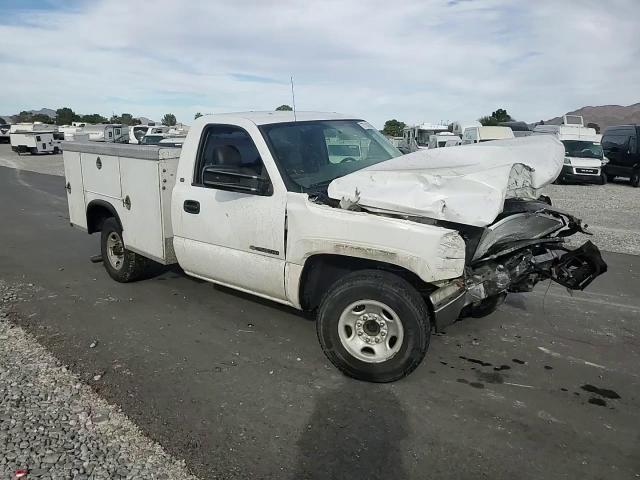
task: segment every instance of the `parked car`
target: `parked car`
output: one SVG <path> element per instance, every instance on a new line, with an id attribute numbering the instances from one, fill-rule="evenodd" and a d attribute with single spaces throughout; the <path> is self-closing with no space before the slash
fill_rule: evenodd
<path id="1" fill-rule="evenodd" d="M 638 143 L 640 136 L 640 125 L 624 125 L 610 127 L 606 129 L 602 137 L 602 146 L 608 161 L 604 168 L 604 172 L 608 178 L 612 179 L 617 176 L 629 177 L 631 185 L 635 187 L 640 187 L 640 153 Z"/>
<path id="2" fill-rule="evenodd" d="M 59 145 L 54 142 L 54 134 L 58 133 L 56 125 L 50 125 L 37 122 L 33 123 L 24 122 L 11 125 L 10 130 L 10 141 L 12 151 L 20 154 L 25 153 L 37 154 L 54 153 L 58 153 Z"/>
<path id="3" fill-rule="evenodd" d="M 10 129 L 11 125 L 7 124 L 0 123 L 0 142 L 7 143 L 11 142 L 10 141 Z"/>
<path id="4" fill-rule="evenodd" d="M 538 281 L 552 279 L 570 289 L 583 289 L 608 267 L 591 241 L 574 250 L 562 245 L 566 236 L 585 231 L 578 219 L 538 197 L 538 189 L 554 180 L 562 167 L 564 148 L 554 137 L 541 136 L 402 154 L 375 128 L 363 120 L 331 113 L 297 112 L 296 122 L 288 112 L 252 112 L 203 116 L 195 121 L 181 149 L 97 143 L 70 143 L 65 146 L 64 163 L 70 222 L 90 234 L 100 232 L 102 260 L 107 273 L 118 282 L 131 282 L 148 276 L 156 264 L 179 264 L 188 275 L 227 286 L 316 314 L 316 331 L 324 353 L 344 374 L 367 381 L 390 382 L 408 375 L 419 365 L 428 349 L 432 328 L 439 332 L 465 314 L 480 317 L 495 311 L 509 292 L 530 292 Z M 363 147 L 348 161 L 332 161 L 327 147 L 335 137 Z"/>

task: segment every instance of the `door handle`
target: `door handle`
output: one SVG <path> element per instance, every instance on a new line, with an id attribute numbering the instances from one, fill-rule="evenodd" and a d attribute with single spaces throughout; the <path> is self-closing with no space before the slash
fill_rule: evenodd
<path id="1" fill-rule="evenodd" d="M 183 204 L 183 208 L 185 212 L 193 214 L 199 214 L 200 210 L 200 204 L 198 201 L 192 200 L 185 200 Z"/>

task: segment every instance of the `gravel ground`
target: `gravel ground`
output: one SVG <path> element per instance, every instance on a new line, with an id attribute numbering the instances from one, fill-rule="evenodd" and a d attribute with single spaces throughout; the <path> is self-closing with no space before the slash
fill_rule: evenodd
<path id="1" fill-rule="evenodd" d="M 103 400 L 53 357 L 20 327 L 14 326 L 8 321 L 8 307 L 31 287 L 25 285 L 19 289 L 9 288 L 0 281 L 0 479 L 10 479 L 17 469 L 29 469 L 29 479 L 170 479 L 196 479 L 188 474 L 183 462 L 173 459 L 159 446 L 144 436 L 132 422 L 114 407 Z"/>
<path id="2" fill-rule="evenodd" d="M 550 196 L 554 205 L 574 214 L 589 225 L 589 230 L 595 235 L 591 237 L 580 234 L 575 235 L 570 239 L 575 243 L 581 243 L 588 239 L 592 240 L 600 249 L 612 252 L 640 255 L 640 189 L 631 187 L 627 182 L 622 181 L 618 183 L 610 183 L 604 186 L 594 185 L 550 185 L 545 188 L 543 193 Z"/>

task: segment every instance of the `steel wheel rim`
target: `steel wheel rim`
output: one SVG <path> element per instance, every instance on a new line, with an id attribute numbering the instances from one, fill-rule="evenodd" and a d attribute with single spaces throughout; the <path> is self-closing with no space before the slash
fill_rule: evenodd
<path id="1" fill-rule="evenodd" d="M 404 331 L 401 319 L 393 309 L 381 302 L 367 299 L 353 302 L 344 309 L 339 319 L 338 326 L 338 334 L 343 347 L 354 357 L 366 363 L 381 363 L 389 360 L 398 353 L 403 343 Z"/>
<path id="2" fill-rule="evenodd" d="M 108 260 L 110 264 L 114 269 L 119 270 L 122 268 L 124 261 L 124 248 L 122 240 L 118 233 L 112 231 L 107 238 L 107 242 L 106 247 Z"/>

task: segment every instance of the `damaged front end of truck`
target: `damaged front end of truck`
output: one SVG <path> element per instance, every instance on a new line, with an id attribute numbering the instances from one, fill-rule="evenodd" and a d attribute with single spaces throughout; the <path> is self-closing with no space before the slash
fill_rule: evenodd
<path id="1" fill-rule="evenodd" d="M 435 289 L 429 294 L 436 328 L 441 330 L 461 317 L 468 316 L 480 317 L 491 313 L 505 298 L 509 292 L 530 292 L 540 281 L 551 280 L 572 290 L 582 290 L 608 269 L 597 248 L 590 240 L 574 250 L 564 243 L 568 237 L 578 233 L 590 235 L 587 229 L 578 218 L 553 206 L 549 198 L 540 195 L 540 190 L 558 177 L 563 165 L 564 149 L 561 143 L 547 135 L 451 148 L 421 151 L 395 158 L 336 179 L 329 185 L 328 196 L 340 202 L 340 208 L 363 210 L 373 214 L 391 216 L 444 228 L 459 234 L 465 242 L 464 270 L 458 278 L 445 277 L 433 283 Z"/>
<path id="2" fill-rule="evenodd" d="M 465 316 L 482 317 L 494 311 L 510 292 L 531 292 L 540 281 L 551 280 L 571 290 L 583 290 L 596 278 L 607 271 L 607 266 L 601 256 L 599 249 L 589 240 L 578 248 L 573 249 L 565 245 L 566 238 L 577 233 L 590 234 L 580 219 L 550 205 L 549 199 L 544 197 L 537 200 L 506 199 L 503 212 L 492 225 L 482 229 L 459 225 L 458 229 L 467 243 L 467 259 L 464 276 L 439 283 L 437 289 L 430 294 L 437 329 L 441 330 L 458 319 Z"/>

